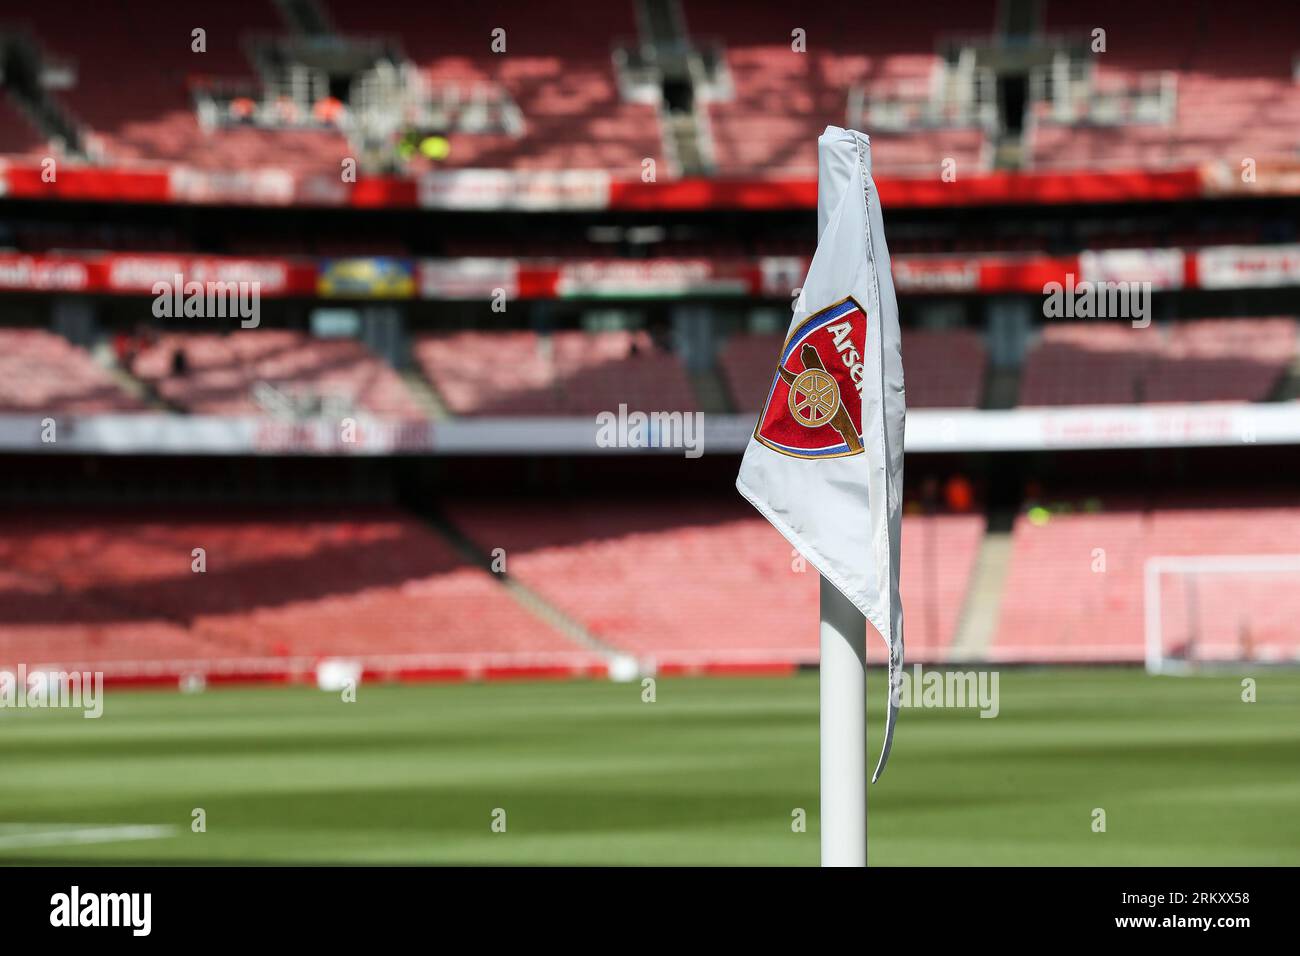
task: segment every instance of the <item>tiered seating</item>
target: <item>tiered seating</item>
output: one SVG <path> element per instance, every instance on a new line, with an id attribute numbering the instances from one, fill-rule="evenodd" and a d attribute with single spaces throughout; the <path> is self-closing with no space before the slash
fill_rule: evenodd
<path id="1" fill-rule="evenodd" d="M 1072 126 L 1041 121 L 1031 139 L 1033 164 L 1043 168 L 1079 167 L 1124 168 L 1198 164 L 1210 159 L 1229 159 L 1244 148 L 1254 157 L 1293 157 L 1300 146 L 1300 95 L 1290 78 L 1224 78 L 1179 73 L 1177 117 L 1172 125 Z"/>
<path id="2" fill-rule="evenodd" d="M 908 406 L 915 408 L 974 408 L 980 404 L 987 358 L 986 351 L 979 333 L 966 329 L 942 330 L 904 330 L 902 340 L 904 372 Z"/>
<path id="3" fill-rule="evenodd" d="M 203 9 L 201 16 L 183 5 L 156 4 L 141 0 L 110 4 L 91 0 L 73 0 L 56 5 L 30 4 L 1 18 L 10 24 L 25 29 L 45 52 L 76 64 L 76 85 L 54 95 L 76 121 L 89 126 L 108 161 L 153 160 L 179 162 L 212 170 L 317 169 L 337 175 L 340 158 L 350 154 L 341 134 L 324 131 L 270 131 L 248 128 L 204 132 L 197 123 L 189 86 L 197 79 L 254 83 L 254 69 L 241 45 L 252 35 L 288 32 L 271 0 L 237 0 Z M 191 51 L 191 31 L 201 26 L 206 32 L 206 53 Z"/>
<path id="4" fill-rule="evenodd" d="M 1155 328 L 1133 329 L 1127 324 L 1099 321 L 1090 323 L 1048 324 L 1039 341 L 1028 354 L 1022 371 L 1020 404 L 1029 406 L 1075 404 L 1126 404 L 1141 400 L 1144 374 L 1159 338 Z"/>
<path id="5" fill-rule="evenodd" d="M 1287 318 L 1269 319 L 1227 319 L 1180 323 L 1174 325 L 1161 353 L 1150 370 L 1146 391 L 1148 401 L 1206 401 L 1231 399 L 1257 401 L 1267 399 L 1296 353 L 1296 322 Z"/>
<path id="6" fill-rule="evenodd" d="M 145 406 L 113 381 L 110 375 L 85 350 L 75 346 L 58 334 L 36 329 L 0 329 L 0 412 L 41 414 L 58 412 L 86 414 L 143 410 Z"/>
<path id="7" fill-rule="evenodd" d="M 707 104 L 717 165 L 720 173 L 744 175 L 814 175 L 817 167 L 816 138 L 828 123 L 843 123 L 848 105 L 848 92 L 857 83 L 871 90 L 909 83 L 924 89 L 938 63 L 934 45 L 937 23 L 947 32 L 990 32 L 994 25 L 992 4 L 944 3 L 940 9 L 927 9 L 927 17 L 897 17 L 854 4 L 834 2 L 804 6 L 795 11 L 786 6 L 765 3 L 747 4 L 743 16 L 722 4 L 697 3 L 686 6 L 689 33 L 697 45 L 716 39 L 723 44 L 735 98 Z M 905 133 L 872 132 L 874 170 L 881 172 L 937 171 L 943 158 L 955 158 L 960 169 L 980 169 L 985 138 L 980 128 L 911 130 Z M 806 31 L 807 52 L 793 53 L 791 31 L 798 26 Z"/>
<path id="8" fill-rule="evenodd" d="M 321 510 L 151 511 L 32 511 L 0 517 L 0 667 L 52 665 L 137 674 L 342 656 L 376 668 L 401 657 L 432 668 L 511 662 L 589 664 L 598 659 L 522 608 L 484 570 L 468 566 L 443 538 L 396 511 L 350 507 L 346 518 Z M 449 515 L 482 549 L 505 548 L 508 572 L 611 646 L 667 664 L 812 662 L 817 656 L 816 570 L 803 570 L 783 539 L 739 500 L 644 502 L 453 502 Z M 1288 554 L 1300 538 L 1300 505 L 1208 506 L 1053 515 L 1045 521 L 1019 518 L 990 659 L 1008 661 L 1135 661 L 1143 655 L 1143 567 L 1151 556 Z M 1170 652 L 1194 640 L 1198 657 L 1294 658 L 1300 653 L 1295 575 L 1219 576 L 1164 578 L 1161 622 Z M 902 585 L 909 661 L 945 660 L 958 623 L 984 526 L 976 514 L 904 517 Z M 193 548 L 205 549 L 206 571 L 193 572 Z M 868 653 L 878 663 L 884 652 L 874 639 Z"/>
<path id="9" fill-rule="evenodd" d="M 216 511 L 24 513 L 0 517 L 0 665 L 92 665 L 111 674 L 177 662 L 220 666 L 232 661 L 343 656 L 369 662 L 400 655 L 428 656 L 430 665 L 451 666 L 505 655 L 516 661 L 554 657 L 578 661 L 592 657 L 513 601 L 485 570 L 469 567 L 440 536 L 394 510 L 348 508 L 344 519 L 335 511 Z M 206 550 L 206 572 L 193 573 L 191 551 L 198 546 Z"/>
<path id="10" fill-rule="evenodd" d="M 500 83 L 520 109 L 525 127 L 522 135 L 452 132 L 450 156 L 439 166 L 529 169 L 607 169 L 639 177 L 643 158 L 662 159 L 662 143 L 656 108 L 621 100 L 611 55 L 616 41 L 636 42 L 635 5 L 629 0 L 569 7 L 514 5 L 507 9 L 468 0 L 450 0 L 433 5 L 401 3 L 389 0 L 361 5 L 335 1 L 328 5 L 341 33 L 354 36 L 388 35 L 399 39 L 403 51 L 425 71 L 432 84 L 456 84 L 464 90 L 477 83 Z M 505 30 L 506 54 L 492 52 L 493 29 Z"/>
<path id="11" fill-rule="evenodd" d="M 1143 656 L 1143 594 L 1145 561 L 1151 556 L 1293 554 L 1300 539 L 1300 506 L 1280 507 L 1208 507 L 1143 511 L 1133 508 L 1097 514 L 1056 515 L 1039 525 L 1022 515 L 1014 525 L 1012 558 L 1003 592 L 1000 622 L 990 656 L 1005 660 L 1140 660 Z M 1187 594 L 1185 580 L 1167 579 L 1162 590 L 1162 625 L 1172 646 L 1189 633 L 1188 604 L 1196 608 L 1200 653 L 1239 657 L 1244 634 L 1255 655 L 1292 657 L 1299 653 L 1300 590 L 1295 587 L 1296 578 L 1203 575 L 1196 580 L 1196 595 Z M 1097 570 L 1098 550 L 1104 551 L 1104 570 Z"/>
<path id="12" fill-rule="evenodd" d="M 658 350 L 645 332 L 561 332 L 542 336 L 532 332 L 462 333 L 426 336 L 415 343 L 415 357 L 450 409 L 460 415 L 584 415 L 617 410 L 620 403 L 626 403 L 631 411 L 692 411 L 697 404 L 682 364 L 674 355 Z"/>
<path id="13" fill-rule="evenodd" d="M 1294 4 L 1279 0 L 1254 7 L 1254 17 L 1244 21 L 1231 7 L 1213 4 L 1172 15 L 1158 6 L 1144 7 L 1116 0 L 1081 8 L 1064 2 L 1046 3 L 1048 32 L 1088 33 L 1099 24 L 1113 24 L 1112 35 L 1123 25 L 1122 39 L 1110 41 L 1105 55 L 1093 57 L 1100 85 L 1124 84 L 1142 70 L 1171 70 L 1176 77 L 1176 114 L 1172 125 L 1054 125 L 1041 108 L 1030 143 L 1033 162 L 1039 166 L 1148 166 L 1200 164 L 1209 159 L 1229 160 L 1235 168 L 1243 157 L 1295 156 L 1300 144 L 1300 86 L 1292 78 L 1300 16 Z"/>
<path id="14" fill-rule="evenodd" d="M 387 417 L 422 417 L 422 412 L 394 369 L 353 339 L 316 339 L 303 332 L 278 330 L 246 330 L 229 334 L 205 333 L 167 333 L 141 352 L 134 361 L 133 372 L 154 386 L 162 399 L 182 409 L 201 414 L 254 414 L 267 409 L 255 399 L 254 388 L 259 382 L 271 385 L 284 395 L 307 403 L 332 402 Z M 179 373 L 174 364 L 178 352 L 185 356 L 185 371 Z"/>
<path id="15" fill-rule="evenodd" d="M 451 153 L 438 166 L 531 169 L 607 169 L 634 178 L 643 159 L 665 157 L 656 106 L 623 101 L 610 51 L 639 41 L 635 4 L 628 0 L 568 11 L 524 5 L 505 11 L 469 0 L 419 6 L 387 0 L 361 5 L 332 0 L 327 11 L 343 37 L 387 36 L 398 43 L 436 87 L 454 87 L 467 99 L 482 84 L 504 91 L 523 115 L 523 134 L 453 132 Z M 59 5 L 29 5 L 0 17 L 6 27 L 25 29 L 53 60 L 75 64 L 75 86 L 51 94 L 88 128 L 108 161 L 173 161 L 214 171 L 268 169 L 337 174 L 339 158 L 351 154 L 342 133 L 328 130 L 199 129 L 189 89 L 203 83 L 256 85 L 255 71 L 242 46 L 253 36 L 289 33 L 272 0 L 235 0 L 203 14 L 207 52 L 191 51 L 192 15 L 182 7 L 128 0 L 117 4 L 73 0 Z M 1033 108 L 1027 142 L 1030 164 L 1043 167 L 1145 166 L 1295 155 L 1300 144 L 1300 89 L 1292 75 L 1299 21 L 1293 3 L 1266 0 L 1249 19 L 1220 4 L 1194 14 L 1108 0 L 1095 10 L 1054 0 L 1045 6 L 1044 35 L 1086 35 L 1101 22 L 1114 32 L 1105 54 L 1093 58 L 1100 89 L 1125 87 L 1150 70 L 1176 74 L 1176 113 L 1172 124 L 1059 124 L 1042 103 Z M 925 96 L 939 67 L 935 40 L 945 34 L 992 35 L 995 4 L 947 1 L 920 17 L 895 17 L 838 0 L 792 13 L 783 4 L 750 3 L 741 17 L 724 4 L 688 3 L 685 9 L 689 37 L 699 48 L 719 44 L 731 84 L 723 100 L 702 99 L 718 171 L 725 175 L 811 175 L 816 169 L 815 138 L 827 122 L 844 122 L 851 88 L 861 86 L 870 98 L 891 100 L 903 88 Z M 945 158 L 967 171 L 985 167 L 989 151 L 985 131 L 976 127 L 913 128 L 903 132 L 873 130 L 875 168 L 888 174 L 934 174 Z M 8 104 L 0 103 L 0 153 L 27 153 L 41 145 Z M 791 50 L 791 30 L 806 30 L 806 53 Z M 490 48 L 496 28 L 505 29 L 506 52 Z"/>
<path id="16" fill-rule="evenodd" d="M 717 357 L 718 367 L 731 395 L 733 406 L 740 411 L 760 411 L 773 382 L 776 363 L 784 337 L 780 334 L 764 334 L 742 333 L 731 336 L 720 349 Z"/>
<path id="17" fill-rule="evenodd" d="M 1038 345 L 1029 351 L 1022 375 L 1020 403 L 1027 406 L 1192 401 L 1259 401 L 1267 399 L 1297 352 L 1295 320 L 1287 318 L 1206 320 L 1174 323 L 1168 328 L 1133 329 L 1129 324 L 1102 321 L 1046 325 Z"/>
<path id="18" fill-rule="evenodd" d="M 483 549 L 505 548 L 509 572 L 586 626 L 597 637 L 633 653 L 666 661 L 809 661 L 817 659 L 817 573 L 810 565 L 800 574 L 789 544 L 760 516 L 739 499 L 644 503 L 586 501 L 557 505 L 554 501 L 497 503 L 463 502 L 449 506 L 450 517 Z M 910 660 L 940 659 L 950 645 L 983 529 L 983 518 L 975 515 L 904 517 L 902 586 Z M 883 643 L 874 638 L 869 650 L 873 660 L 883 660 Z"/>
<path id="19" fill-rule="evenodd" d="M 987 354 L 977 332 L 963 329 L 945 330 L 904 330 L 902 344 L 908 408 L 974 408 L 980 403 Z M 775 361 L 783 339 L 782 335 L 742 334 L 729 338 L 718 355 L 719 367 L 728 386 L 736 409 L 754 412 L 760 408 L 772 383 Z"/>

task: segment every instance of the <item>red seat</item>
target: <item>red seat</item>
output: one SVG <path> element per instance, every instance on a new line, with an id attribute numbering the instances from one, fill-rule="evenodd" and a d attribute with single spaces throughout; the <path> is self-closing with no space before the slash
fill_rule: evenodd
<path id="1" fill-rule="evenodd" d="M 797 560 L 780 534 L 741 500 L 696 500 L 631 504 L 611 501 L 556 502 L 454 503 L 448 508 L 452 520 L 482 548 L 505 547 L 510 572 L 581 623 L 600 639 L 639 655 L 666 661 L 767 660 L 810 661 L 817 660 L 817 573 Z M 983 530 L 983 518 L 977 514 L 904 518 L 902 589 L 908 616 L 909 657 L 918 660 L 942 658 L 951 644 Z M 868 648 L 873 660 L 883 660 L 883 641 Z"/>
<path id="2" fill-rule="evenodd" d="M 596 658 L 515 602 L 485 568 L 470 567 L 446 541 L 420 523 L 391 509 L 349 507 L 345 518 L 332 509 L 210 511 L 199 509 L 31 512 L 0 518 L 0 665 L 91 665 L 110 674 L 145 671 L 163 664 L 208 669 L 224 661 L 347 656 L 377 665 L 400 655 L 444 666 L 467 666 L 496 659 L 592 661 Z M 191 549 L 205 548 L 206 572 L 193 573 Z"/>
<path id="3" fill-rule="evenodd" d="M 1141 660 L 1144 655 L 1143 593 L 1145 560 L 1154 556 L 1274 554 L 1294 553 L 1300 534 L 1300 507 L 1293 505 L 1246 507 L 1228 505 L 1142 510 L 1132 503 L 1116 502 L 1104 513 L 1054 515 L 1040 525 L 1021 515 L 1014 526 L 1012 557 L 1003 593 L 999 626 L 990 652 L 993 659 L 1047 661 Z M 1197 580 L 1197 623 L 1205 650 L 1234 653 L 1244 633 L 1250 633 L 1255 653 L 1289 657 L 1300 655 L 1300 636 L 1293 624 L 1300 615 L 1300 589 L 1285 586 L 1278 578 L 1204 575 Z M 1165 631 L 1174 635 L 1188 633 L 1186 579 L 1165 579 L 1163 603 Z"/>
<path id="4" fill-rule="evenodd" d="M 566 331 L 540 336 L 534 332 L 464 332 L 423 336 L 415 343 L 414 356 L 449 408 L 458 415 L 593 415 L 602 411 L 616 411 L 622 402 L 632 411 L 693 411 L 697 406 L 685 369 L 675 355 L 659 351 L 646 333 L 622 331 L 593 333 Z"/>
<path id="5" fill-rule="evenodd" d="M 140 411 L 147 407 L 119 386 L 105 370 L 88 353 L 57 334 L 38 329 L 0 329 L 0 411 L 39 414 L 57 412 L 89 414 L 98 413 Z"/>

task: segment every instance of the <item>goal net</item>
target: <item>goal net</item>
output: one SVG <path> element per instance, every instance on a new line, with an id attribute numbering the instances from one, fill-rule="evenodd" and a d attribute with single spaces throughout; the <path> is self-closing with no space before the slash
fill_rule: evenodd
<path id="1" fill-rule="evenodd" d="M 1208 555 L 1150 557 L 1145 564 L 1144 589 L 1145 664 L 1149 673 L 1190 673 L 1210 669 L 1237 669 L 1265 664 L 1300 664 L 1300 555 Z"/>

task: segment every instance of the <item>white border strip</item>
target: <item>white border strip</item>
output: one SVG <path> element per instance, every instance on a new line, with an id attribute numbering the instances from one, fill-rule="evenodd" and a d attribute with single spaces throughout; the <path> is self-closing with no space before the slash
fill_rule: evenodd
<path id="1" fill-rule="evenodd" d="M 595 417 L 483 417 L 441 421 L 356 418 L 355 441 L 343 441 L 339 422 L 320 418 L 291 423 L 262 418 L 142 413 L 91 415 L 0 415 L 0 451 L 43 453 L 383 456 L 398 454 L 685 454 L 679 447 L 605 448 L 596 444 L 599 427 Z M 1300 444 L 1300 402 L 1275 402 L 1021 408 L 1002 411 L 966 409 L 921 409 L 908 411 L 907 452 L 1011 451 Z M 704 453 L 742 453 L 752 433 L 757 413 L 747 414 L 704 414 Z M 51 419 L 56 440 L 48 441 Z"/>

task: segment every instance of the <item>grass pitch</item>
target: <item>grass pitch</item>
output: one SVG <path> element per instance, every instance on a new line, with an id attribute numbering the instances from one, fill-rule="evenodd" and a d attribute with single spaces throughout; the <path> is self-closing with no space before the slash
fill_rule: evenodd
<path id="1" fill-rule="evenodd" d="M 642 703 L 640 685 L 585 682 L 361 687 L 355 703 L 308 688 L 224 689 L 198 694 L 108 691 L 103 718 L 87 721 L 79 712 L 0 710 L 0 862 L 592 864 L 816 864 L 818 860 L 818 686 L 815 674 L 795 678 L 661 679 L 655 703 Z M 1300 673 L 1260 673 L 1257 703 L 1243 703 L 1238 678 L 1152 678 L 1134 670 L 1004 670 L 999 717 L 981 720 L 977 711 L 904 709 L 888 773 L 870 792 L 870 858 L 873 865 L 942 864 L 1300 864 Z M 872 671 L 870 731 L 874 749 L 881 729 L 882 678 Z M 807 832 L 791 832 L 795 808 L 807 810 Z M 206 815 L 206 832 L 192 833 L 193 811 Z M 1096 808 L 1105 811 L 1106 832 L 1092 831 Z M 497 809 L 505 811 L 505 832 L 492 832 Z"/>

